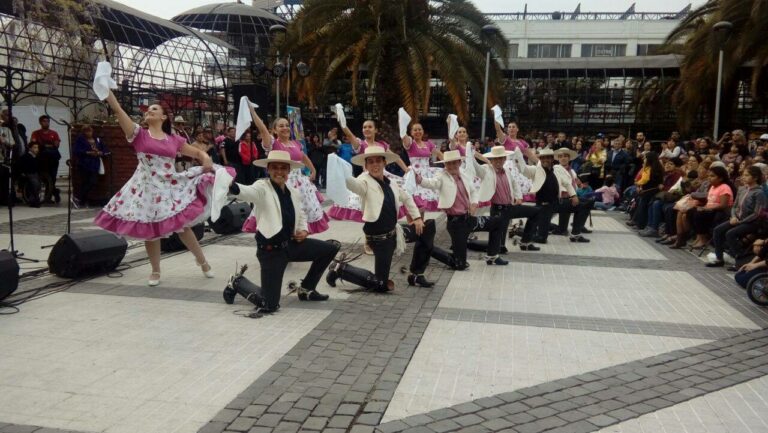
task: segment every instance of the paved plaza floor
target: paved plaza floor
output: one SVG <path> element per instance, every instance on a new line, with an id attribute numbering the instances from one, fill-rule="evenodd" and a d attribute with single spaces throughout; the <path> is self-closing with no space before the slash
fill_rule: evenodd
<path id="1" fill-rule="evenodd" d="M 510 266 L 489 267 L 472 251 L 469 271 L 456 273 L 433 261 L 426 276 L 438 283 L 431 289 L 409 287 L 398 269 L 410 259 L 410 249 L 392 265 L 397 289 L 388 295 L 363 292 L 345 283 L 334 289 L 321 282 L 318 290 L 331 295 L 330 302 L 305 303 L 286 293 L 279 313 L 258 319 L 244 318 L 251 306 L 241 298 L 233 305 L 225 305 L 220 294 L 236 262 L 251 267 L 246 275 L 259 282 L 253 236 L 205 234 L 204 250 L 217 276 L 206 280 L 188 252 L 164 255 L 161 286 L 146 287 L 149 268 L 142 244 L 131 242 L 120 272 L 81 281 L 61 291 L 21 305 L 19 313 L 0 316 L 0 433 L 17 432 L 195 433 L 246 432 L 512 432 L 694 432 L 727 433 L 768 432 L 768 313 L 750 302 L 726 270 L 705 268 L 691 253 L 661 247 L 626 228 L 620 215 L 595 212 L 590 244 L 571 244 L 566 237 L 552 236 L 541 252 L 522 252 L 508 241 Z M 46 259 L 52 245 L 66 229 L 65 208 L 17 208 L 15 213 L 16 247 L 31 258 Z M 359 251 L 360 225 L 335 221 L 319 238 L 340 240 L 346 249 Z M 72 231 L 91 230 L 95 210 L 76 210 L 72 219 Z M 55 276 L 25 277 L 20 292 L 60 281 Z M 0 247 L 8 246 L 7 213 L 0 220 Z M 309 266 L 291 264 L 286 279 L 298 279 Z M 441 228 L 436 243 L 448 247 L 447 233 Z M 358 264 L 371 268 L 373 259 L 363 255 Z M 23 263 L 24 271 L 34 271 L 41 264 Z"/>

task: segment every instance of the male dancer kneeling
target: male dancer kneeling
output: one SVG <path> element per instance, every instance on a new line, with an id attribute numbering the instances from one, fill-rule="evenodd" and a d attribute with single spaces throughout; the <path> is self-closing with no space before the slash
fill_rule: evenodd
<path id="1" fill-rule="evenodd" d="M 403 237 L 397 222 L 400 205 L 404 204 L 410 217 L 416 235 L 423 234 L 424 224 L 419 211 L 411 196 L 383 175 L 385 166 L 397 160 L 398 156 L 378 146 L 369 146 L 364 153 L 352 157 L 352 164 L 363 166 L 366 171 L 356 178 L 350 177 L 346 179 L 346 187 L 360 197 L 364 223 L 363 230 L 368 244 L 373 251 L 375 262 L 375 273 L 341 262 L 334 263 L 325 278 L 329 285 L 334 286 L 337 279 L 345 280 L 374 291 L 385 292 L 394 289 L 394 284 L 389 278 L 392 258 L 398 243 L 398 239 Z M 416 275 L 408 280 L 428 288 L 431 284 L 422 275 Z M 414 256 L 421 255 L 421 251 L 414 250 Z M 411 271 L 423 271 L 412 267 Z M 405 240 L 400 239 L 403 245 Z"/>
<path id="2" fill-rule="evenodd" d="M 298 298 L 303 301 L 323 301 L 328 299 L 328 295 L 323 295 L 316 291 L 316 287 L 326 268 L 333 260 L 339 248 L 337 244 L 308 238 L 306 217 L 301 208 L 301 193 L 286 184 L 291 169 L 304 167 L 301 163 L 292 161 L 288 152 L 272 150 L 266 159 L 257 160 L 254 165 L 267 169 L 269 179 L 260 179 L 251 185 L 231 184 L 229 192 L 239 199 L 253 204 L 258 227 L 256 238 L 258 251 L 257 256 L 260 263 L 261 281 L 265 307 L 259 311 L 268 313 L 278 310 L 284 272 L 288 262 L 313 262 L 298 290 Z"/>
<path id="3" fill-rule="evenodd" d="M 489 231 L 489 237 L 487 253 L 485 260 L 488 265 L 508 265 L 507 261 L 498 256 L 500 248 L 505 236 L 505 230 L 508 220 L 505 216 L 483 217 L 479 218 L 474 216 L 477 206 L 476 192 L 472 188 L 472 183 L 468 176 L 460 171 L 461 162 L 464 158 L 458 150 L 444 152 L 443 162 L 446 168 L 441 175 L 427 180 L 416 174 L 416 182 L 426 188 L 439 191 L 438 208 L 444 211 L 447 215 L 447 229 L 451 237 L 456 270 L 463 270 L 469 267 L 466 261 L 468 236 L 471 232 L 482 231 Z"/>
<path id="4" fill-rule="evenodd" d="M 537 251 L 541 249 L 532 243 L 533 238 L 538 225 L 537 218 L 540 210 L 536 207 L 523 205 L 523 197 L 517 182 L 513 179 L 511 170 L 504 165 L 512 151 L 507 151 L 503 146 L 494 146 L 490 152 L 482 155 L 475 153 L 476 158 L 485 160 L 489 164 L 481 165 L 473 160 L 477 174 L 482 180 L 479 195 L 479 201 L 491 201 L 491 216 L 501 216 L 506 218 L 503 230 L 506 234 L 511 218 L 527 218 L 519 249 L 525 251 Z M 502 253 L 506 252 L 502 243 Z"/>

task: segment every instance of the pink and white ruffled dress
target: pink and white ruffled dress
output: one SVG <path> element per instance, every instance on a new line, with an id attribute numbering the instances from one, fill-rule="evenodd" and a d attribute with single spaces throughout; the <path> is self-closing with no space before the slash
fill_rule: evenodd
<path id="1" fill-rule="evenodd" d="M 524 200 L 530 202 L 535 202 L 535 194 L 529 194 L 532 187 L 532 180 L 521 174 L 513 160 L 508 160 L 505 162 L 505 166 L 511 169 L 513 179 L 517 184 L 523 195 Z M 526 151 L 530 146 L 525 140 L 519 139 L 513 139 L 507 136 L 503 145 L 507 151 L 514 151 L 519 148 L 524 155 Z"/>
<path id="2" fill-rule="evenodd" d="M 349 191 L 348 199 L 346 203 L 340 204 L 333 204 L 328 211 L 328 215 L 332 218 L 336 220 L 352 221 L 362 223 L 364 222 L 362 218 L 363 214 L 361 200 L 359 196 Z M 385 169 L 384 174 L 391 182 L 395 182 L 400 188 L 404 188 L 405 183 L 403 178 L 388 172 Z M 364 153 L 368 145 L 366 141 L 358 139 L 360 146 L 357 153 Z M 408 212 L 402 205 L 398 212 L 398 219 L 404 217 Z M 381 141 L 377 141 L 377 145 L 381 146 L 387 151 L 390 147 L 388 143 Z"/>
<path id="3" fill-rule="evenodd" d="M 182 172 L 177 172 L 174 165 L 177 154 L 186 143 L 186 139 L 179 135 L 167 135 L 161 139 L 153 138 L 148 131 L 136 125 L 134 137 L 128 141 L 132 143 L 137 154 L 138 164 L 134 174 L 97 215 L 94 221 L 98 226 L 119 236 L 141 240 L 153 240 L 163 238 L 205 221 L 209 216 L 215 178 L 214 173 L 203 173 L 203 167 L 194 167 Z M 232 168 L 226 167 L 227 172 L 234 177 L 235 173 Z"/>
<path id="4" fill-rule="evenodd" d="M 414 140 L 407 151 L 410 161 L 410 168 L 424 179 L 438 177 L 442 172 L 442 168 L 430 167 L 430 160 L 435 148 L 435 144 L 430 141 L 423 142 L 423 146 L 418 146 Z M 435 191 L 416 184 L 416 189 L 412 196 L 418 208 L 428 211 L 438 211 L 437 205 L 439 198 L 439 194 Z"/>
<path id="5" fill-rule="evenodd" d="M 311 234 L 321 233 L 329 229 L 329 218 L 320 204 L 325 200 L 323 196 L 308 176 L 303 173 L 302 169 L 294 169 L 289 173 L 287 184 L 291 187 L 299 191 L 302 195 L 302 211 L 306 214 L 307 218 L 308 233 Z M 272 146 L 272 150 L 280 150 L 288 152 L 291 156 L 291 160 L 298 162 L 303 162 L 303 154 L 301 142 L 291 140 L 290 145 L 286 145 L 278 140 L 273 139 Z M 242 232 L 257 233 L 257 222 L 253 211 L 243 225 Z"/>

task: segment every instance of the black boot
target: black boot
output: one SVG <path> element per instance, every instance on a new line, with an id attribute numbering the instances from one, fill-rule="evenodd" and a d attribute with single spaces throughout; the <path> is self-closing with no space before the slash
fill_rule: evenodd
<path id="1" fill-rule="evenodd" d="M 488 241 L 482 240 L 473 239 L 469 239 L 467 242 L 467 248 L 468 250 L 484 252 L 487 251 L 488 247 Z"/>
<path id="2" fill-rule="evenodd" d="M 456 268 L 456 263 L 455 259 L 450 251 L 441 248 L 435 245 L 431 253 L 431 257 L 448 266 L 452 268 Z"/>
<path id="3" fill-rule="evenodd" d="M 299 286 L 298 292 L 297 290 L 299 301 L 325 301 L 329 299 L 329 295 L 320 293 L 315 290 L 309 290 Z"/>
<path id="4" fill-rule="evenodd" d="M 231 279 L 229 284 L 225 288 L 223 292 L 223 298 L 227 304 L 233 304 L 236 294 L 239 294 L 258 308 L 265 308 L 264 300 L 262 294 L 262 288 L 256 285 L 242 275 L 236 275 Z"/>
<path id="5" fill-rule="evenodd" d="M 426 288 L 430 288 L 434 286 L 434 282 L 431 282 L 426 279 L 423 274 L 420 275 L 410 274 L 407 279 L 409 285 L 414 286 L 418 286 Z"/>
<path id="6" fill-rule="evenodd" d="M 336 265 L 334 270 L 329 271 L 326 281 L 330 284 L 333 282 L 334 287 L 336 279 L 340 279 L 362 287 L 371 290 L 382 292 L 390 291 L 394 288 L 394 284 L 391 280 L 381 281 L 371 272 L 367 270 L 353 266 L 347 263 L 341 263 Z"/>

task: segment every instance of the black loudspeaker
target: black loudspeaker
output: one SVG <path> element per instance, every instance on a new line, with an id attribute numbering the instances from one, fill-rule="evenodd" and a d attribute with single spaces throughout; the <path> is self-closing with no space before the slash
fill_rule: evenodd
<path id="1" fill-rule="evenodd" d="M 179 251 L 185 249 L 185 245 L 180 240 L 177 233 L 173 233 L 170 237 L 161 239 L 161 251 L 166 252 L 170 252 Z M 205 230 L 204 222 L 199 224 L 191 227 L 191 229 L 195 235 L 195 236 L 199 242 L 204 236 Z"/>
<path id="2" fill-rule="evenodd" d="M 248 203 L 231 203 L 221 209 L 220 218 L 214 223 L 209 220 L 209 224 L 214 232 L 221 235 L 227 234 L 238 233 L 240 232 L 244 223 L 250 214 L 251 208 Z"/>
<path id="3" fill-rule="evenodd" d="M 11 295 L 18 287 L 19 279 L 19 267 L 13 255 L 6 250 L 0 251 L 0 301 Z"/>
<path id="4" fill-rule="evenodd" d="M 48 259 L 48 265 L 51 272 L 59 277 L 70 278 L 75 278 L 82 275 L 105 273 L 113 270 L 120 264 L 126 253 L 128 244 L 126 240 L 104 230 L 90 230 L 81 232 L 73 233 L 62 236 L 55 244 Z"/>

